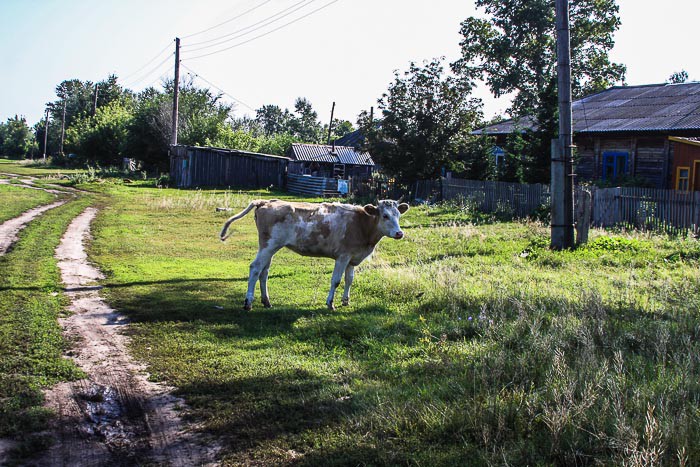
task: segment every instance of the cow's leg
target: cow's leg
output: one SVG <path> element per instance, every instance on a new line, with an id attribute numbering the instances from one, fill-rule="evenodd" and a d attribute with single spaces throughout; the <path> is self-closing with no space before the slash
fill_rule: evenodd
<path id="1" fill-rule="evenodd" d="M 349 258 L 345 258 L 341 257 L 341 258 L 336 259 L 335 265 L 331 280 L 331 285 L 329 293 L 327 300 L 327 307 L 331 310 L 335 309 L 333 303 L 335 292 L 340 283 L 342 275 L 349 263 Z"/>
<path id="2" fill-rule="evenodd" d="M 354 265 L 348 265 L 345 270 L 344 276 L 345 278 L 345 285 L 344 292 L 342 298 L 342 305 L 346 306 L 349 305 L 349 293 L 354 277 Z"/>
<path id="3" fill-rule="evenodd" d="M 254 298 L 254 291 L 257 282 L 263 272 L 269 265 L 273 256 L 279 248 L 273 248 L 269 247 L 259 250 L 257 255 L 253 262 L 250 265 L 250 271 L 247 292 L 243 307 L 244 310 L 248 311 L 252 309 L 252 305 Z M 267 274 L 266 272 L 265 279 L 265 283 L 266 285 Z"/>
<path id="4" fill-rule="evenodd" d="M 264 267 L 260 275 L 260 282 L 261 302 L 265 308 L 270 308 L 271 306 L 268 293 L 267 284 L 268 275 L 271 262 L 270 260 Z"/>

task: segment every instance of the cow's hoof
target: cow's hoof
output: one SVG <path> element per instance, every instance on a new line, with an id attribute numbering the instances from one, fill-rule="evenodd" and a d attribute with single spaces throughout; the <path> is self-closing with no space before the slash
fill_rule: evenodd
<path id="1" fill-rule="evenodd" d="M 244 302 L 243 306 L 243 310 L 246 311 L 250 311 L 252 310 L 252 306 L 251 302 L 246 299 Z"/>
<path id="2" fill-rule="evenodd" d="M 264 307 L 267 308 L 271 308 L 272 306 L 270 300 L 267 298 L 262 298 L 261 301 Z"/>
<path id="3" fill-rule="evenodd" d="M 336 310 L 335 306 L 331 303 L 327 303 L 327 307 L 330 311 L 334 311 Z"/>
<path id="4" fill-rule="evenodd" d="M 345 298 L 343 299 L 342 300 L 342 305 L 344 306 L 348 306 L 349 304 L 349 298 Z"/>

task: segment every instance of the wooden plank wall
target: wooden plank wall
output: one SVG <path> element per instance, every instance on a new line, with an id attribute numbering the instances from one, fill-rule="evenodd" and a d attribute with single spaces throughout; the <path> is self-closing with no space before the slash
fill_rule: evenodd
<path id="1" fill-rule="evenodd" d="M 272 186 L 283 187 L 285 183 L 286 171 L 288 160 L 283 158 L 210 148 L 175 146 L 171 148 L 171 177 L 175 182 L 175 186 L 185 188 L 205 186 L 231 186 L 247 188 L 262 188 Z"/>
<path id="2" fill-rule="evenodd" d="M 700 192 L 685 192 L 648 188 L 624 187 L 602 188 L 578 186 L 576 190 L 576 200 L 584 189 L 592 193 L 591 226 L 609 228 L 613 227 L 646 231 L 664 232 L 676 235 L 682 235 L 690 233 L 700 234 Z M 456 200 L 472 204 L 475 209 L 489 213 L 500 212 L 511 215 L 515 218 L 524 218 L 530 216 L 543 206 L 549 206 L 550 194 L 548 185 L 529 185 L 513 183 L 465 180 L 452 178 L 442 178 L 441 182 L 442 186 L 442 199 L 447 201 Z"/>

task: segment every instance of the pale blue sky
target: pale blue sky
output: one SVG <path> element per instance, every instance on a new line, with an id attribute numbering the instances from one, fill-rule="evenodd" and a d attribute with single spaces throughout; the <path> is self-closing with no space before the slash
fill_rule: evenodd
<path id="1" fill-rule="evenodd" d="M 187 47 L 183 47 L 183 64 L 254 109 L 269 103 L 291 108 L 296 97 L 308 97 L 323 120 L 328 118 L 332 101 L 336 100 L 336 116 L 355 122 L 358 113 L 374 104 L 393 79 L 393 69 L 406 69 L 409 63 L 443 55 L 452 60 L 459 55 L 459 24 L 465 17 L 476 14 L 472 0 L 338 0 L 325 8 L 264 37 L 211 56 L 192 59 L 196 55 L 225 48 L 262 34 L 327 4 L 334 0 L 219 0 L 89 0 L 0 0 L 0 59 L 2 78 L 0 89 L 0 122 L 15 114 L 24 115 L 31 125 L 41 118 L 45 103 L 55 99 L 54 87 L 64 79 L 99 80 L 114 72 L 136 91 L 172 73 L 171 43 L 176 36 L 183 37 L 183 46 L 227 34 L 263 20 L 297 4 L 302 8 L 266 27 L 221 46 L 187 53 Z M 696 19 L 700 10 L 697 0 L 620 0 L 622 25 L 611 58 L 628 66 L 628 84 L 663 83 L 673 71 L 687 70 L 691 79 L 700 80 L 700 64 L 696 50 L 700 35 Z M 484 98 L 487 118 L 507 108 L 507 100 L 493 100 L 484 87 L 475 96 Z M 239 15 L 258 5 L 255 10 L 213 30 L 189 38 L 185 37 Z M 237 105 L 236 115 L 253 114 L 244 104 Z M 129 76 L 166 48 L 162 54 L 140 72 Z"/>

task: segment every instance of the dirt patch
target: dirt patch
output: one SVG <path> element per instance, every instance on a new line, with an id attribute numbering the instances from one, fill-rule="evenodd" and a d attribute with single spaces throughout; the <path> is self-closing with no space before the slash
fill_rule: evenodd
<path id="1" fill-rule="evenodd" d="M 61 200 L 53 203 L 28 210 L 19 216 L 0 224 L 0 256 L 5 254 L 17 240 L 18 233 L 31 221 L 45 212 L 66 203 L 66 200 Z"/>
<path id="2" fill-rule="evenodd" d="M 148 381 L 144 368 L 132 360 L 126 350 L 126 338 L 123 334 L 127 321 L 101 299 L 96 281 L 101 278 L 100 272 L 88 263 L 83 243 L 89 236 L 90 223 L 98 211 L 89 207 L 71 223 L 56 251 L 62 278 L 71 302 L 69 309 L 73 315 L 60 321 L 66 337 L 76 343 L 69 355 L 88 375 L 87 379 L 58 385 L 46 393 L 47 406 L 56 412 L 53 434 L 57 441 L 38 465 L 133 465 L 150 464 L 179 466 L 212 465 L 218 450 L 214 444 L 205 445 L 203 438 L 193 432 L 193 427 L 183 425 L 177 409 L 184 405 L 183 401 L 173 396 L 170 388 Z"/>

